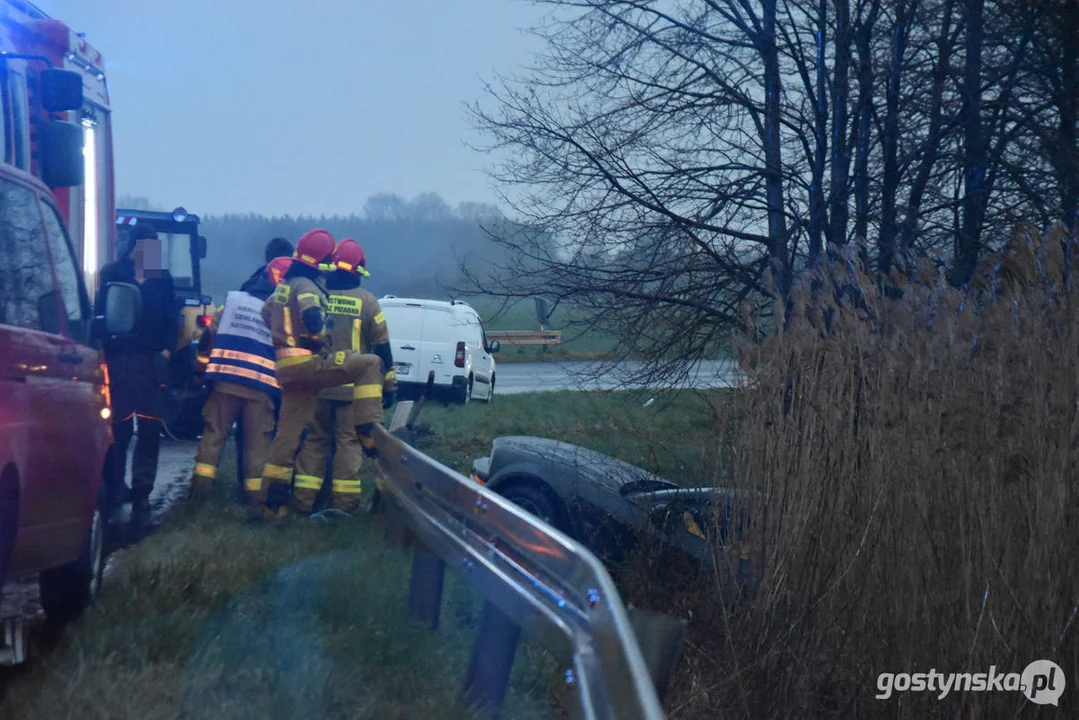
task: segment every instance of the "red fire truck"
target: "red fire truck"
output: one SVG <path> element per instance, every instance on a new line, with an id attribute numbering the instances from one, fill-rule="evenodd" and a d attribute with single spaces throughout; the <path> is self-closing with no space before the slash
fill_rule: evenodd
<path id="1" fill-rule="evenodd" d="M 85 38 L 24 0 L 4 0 L 0 5 L 0 70 L 4 75 L 4 110 L 0 130 L 5 137 L 6 162 L 39 177 L 52 191 L 68 229 L 92 300 L 98 269 L 115 255 L 114 190 L 110 105 L 102 55 L 88 44 Z M 66 99 L 76 99 L 80 105 L 69 109 Z"/>
<path id="2" fill-rule="evenodd" d="M 136 326 L 138 289 L 129 285 L 110 286 L 105 319 L 95 319 L 90 300 L 99 266 L 114 254 L 112 155 L 107 91 L 101 56 L 68 27 L 23 0 L 0 0 L 0 267 L 0 583 L 37 578 L 44 613 L 59 622 L 77 617 L 100 586 L 109 504 L 100 488 L 114 466 L 107 370 L 96 342 L 104 333 L 124 334 Z M 23 661 L 23 616 L 6 604 L 0 591 L 0 619 L 3 623 L 0 665 Z"/>
<path id="3" fill-rule="evenodd" d="M 140 219 L 164 234 L 169 270 L 174 273 L 186 328 L 170 362 L 166 424 L 170 436 L 197 439 L 202 427 L 201 413 L 203 394 L 194 381 L 194 353 L 188 345 L 199 336 L 196 316 L 208 313 L 210 300 L 202 298 L 198 270 L 206 251 L 206 240 L 197 235 L 197 217 L 183 212 L 182 222 L 171 222 L 181 208 L 171 214 L 125 211 L 118 219 L 114 201 L 113 158 L 110 106 L 102 56 L 85 39 L 26 0 L 0 0 L 0 93 L 4 98 L 4 111 L 0 121 L 0 135 L 6 136 L 5 162 L 33 174 L 50 187 L 68 229 L 91 303 L 97 288 L 98 269 L 116 257 L 118 229 L 122 221 Z M 177 224 L 183 225 L 180 236 L 174 236 Z"/>

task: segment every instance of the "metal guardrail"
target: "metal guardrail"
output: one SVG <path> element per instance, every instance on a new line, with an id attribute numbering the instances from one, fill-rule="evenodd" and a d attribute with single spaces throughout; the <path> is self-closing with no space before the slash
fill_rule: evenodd
<path id="1" fill-rule="evenodd" d="M 489 340 L 497 340 L 503 345 L 508 347 L 515 346 L 521 346 L 552 345 L 561 343 L 561 331 L 485 331 Z"/>
<path id="2" fill-rule="evenodd" d="M 581 715 L 587 719 L 656 720 L 664 717 L 660 701 L 628 612 L 603 564 L 583 546 L 489 490 L 413 448 L 402 439 L 423 402 L 417 408 L 411 402 L 399 403 L 389 430 L 377 426 L 374 437 L 379 455 L 380 483 L 387 516 L 387 535 L 406 547 L 412 533 L 423 542 L 414 552 L 409 605 L 414 615 L 437 628 L 446 564 L 460 570 L 486 597 L 464 691 L 464 699 L 487 717 L 499 716 L 521 630 L 533 636 L 568 664 L 566 684 L 575 688 Z"/>

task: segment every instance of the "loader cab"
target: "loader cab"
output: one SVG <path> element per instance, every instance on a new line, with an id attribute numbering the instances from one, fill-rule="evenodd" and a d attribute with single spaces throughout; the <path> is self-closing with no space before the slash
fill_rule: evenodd
<path id="1" fill-rule="evenodd" d="M 141 222 L 154 228 L 162 242 L 162 258 L 164 267 L 172 276 L 182 318 L 182 331 L 170 362 L 164 421 L 166 433 L 175 438 L 189 440 L 197 438 L 202 429 L 202 409 L 206 393 L 198 377 L 194 345 L 204 329 L 199 319 L 213 313 L 213 298 L 202 295 L 201 262 L 207 255 L 207 241 L 199 232 L 200 218 L 180 207 L 170 212 L 161 212 L 118 208 L 116 212 L 117 246 L 124 246 L 134 225 Z"/>
<path id="2" fill-rule="evenodd" d="M 162 242 L 164 266 L 172 275 L 177 296 L 182 299 L 184 307 L 197 307 L 204 304 L 201 288 L 201 260 L 206 257 L 206 240 L 199 235 L 199 217 L 180 208 L 168 213 L 117 208 L 116 219 L 118 241 L 121 246 L 126 244 L 128 234 L 133 226 L 140 222 L 151 226 L 156 230 Z"/>

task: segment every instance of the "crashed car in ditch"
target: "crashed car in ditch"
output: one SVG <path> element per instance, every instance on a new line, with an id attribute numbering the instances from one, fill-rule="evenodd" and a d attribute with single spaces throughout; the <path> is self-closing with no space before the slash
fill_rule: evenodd
<path id="1" fill-rule="evenodd" d="M 746 536 L 749 516 L 737 491 L 720 487 L 682 487 L 616 458 L 568 443 L 532 436 L 511 436 L 494 439 L 491 455 L 473 461 L 472 478 L 589 548 L 609 566 L 618 567 L 635 552 L 650 549 L 681 554 L 701 566 L 714 567 L 717 563 L 729 569 L 746 592 L 752 592 L 756 577 Z"/>

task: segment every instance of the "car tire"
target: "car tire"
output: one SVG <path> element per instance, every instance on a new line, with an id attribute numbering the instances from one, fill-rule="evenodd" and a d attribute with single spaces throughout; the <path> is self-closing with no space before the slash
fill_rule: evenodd
<path id="1" fill-rule="evenodd" d="M 532 481 L 514 483 L 503 490 L 498 490 L 503 497 L 562 532 L 568 532 L 564 521 L 565 509 L 560 500 L 538 482 Z"/>
<path id="2" fill-rule="evenodd" d="M 94 599 L 100 590 L 105 560 L 104 546 L 106 527 L 106 516 L 103 509 L 103 503 L 99 501 L 94 511 L 82 553 L 76 560 L 66 565 L 43 572 L 39 575 L 39 584 L 41 605 L 48 619 L 54 623 L 65 624 L 76 620 Z"/>
<path id="3" fill-rule="evenodd" d="M 468 380 L 464 387 L 457 392 L 456 401 L 459 404 L 467 404 L 471 401 L 473 393 L 473 376 L 469 375 Z"/>
<path id="4" fill-rule="evenodd" d="M 495 377 L 496 376 L 492 375 L 489 387 L 488 393 L 485 399 L 485 403 L 489 404 L 493 402 L 493 398 L 495 387 Z"/>

